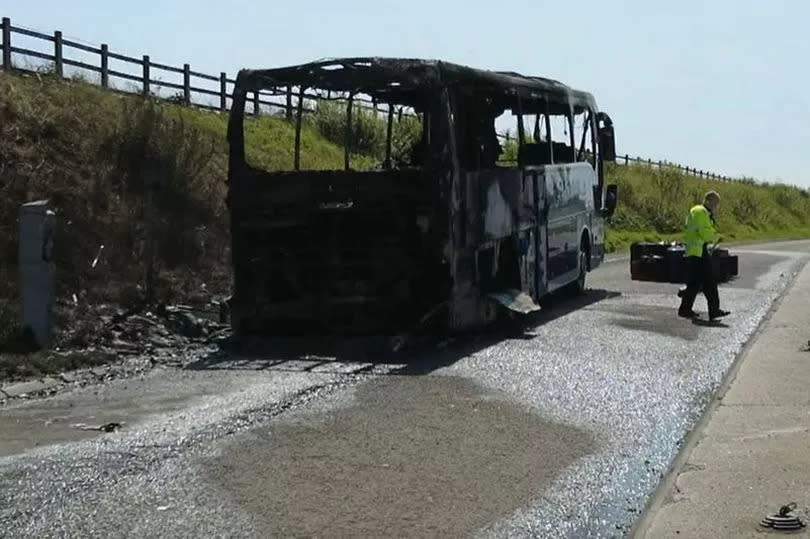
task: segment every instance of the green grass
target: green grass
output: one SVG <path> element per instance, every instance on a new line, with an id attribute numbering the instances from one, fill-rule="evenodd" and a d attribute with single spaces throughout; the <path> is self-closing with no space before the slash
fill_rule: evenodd
<path id="1" fill-rule="evenodd" d="M 788 185 L 756 183 L 752 181 L 738 182 L 726 182 L 696 178 L 671 170 L 659 170 L 641 166 L 626 166 L 610 165 L 607 170 L 607 183 L 618 183 L 619 199 L 615 215 L 611 218 L 607 234 L 607 248 L 609 252 L 626 250 L 634 241 L 662 241 L 681 240 L 685 217 L 690 207 L 702 201 L 704 193 L 709 190 L 716 190 L 721 196 L 721 205 L 716 215 L 718 231 L 726 243 L 759 240 L 810 238 L 810 192 Z"/>
<path id="2" fill-rule="evenodd" d="M 271 171 L 292 170 L 294 165 L 295 128 L 283 118 L 272 116 L 247 116 L 245 120 L 245 148 L 246 158 L 251 165 Z M 312 123 L 304 121 L 301 132 L 300 163 L 301 169 L 310 170 L 338 169 L 344 167 L 344 153 L 343 148 L 329 141 L 320 134 Z M 178 113 L 191 124 L 209 133 L 222 143 L 224 152 L 228 118 L 227 115 L 209 113 L 194 109 L 174 107 Z M 353 166 L 366 164 L 370 161 L 367 157 L 354 155 L 352 160 Z"/>
<path id="3" fill-rule="evenodd" d="M 157 276 L 151 287 L 158 302 L 204 303 L 230 293 L 230 265 L 228 217 L 225 202 L 227 166 L 227 116 L 107 91 L 80 80 L 61 80 L 47 74 L 27 76 L 0 74 L 0 287 L 0 342 L 12 342 L 19 319 L 17 260 L 17 216 L 20 203 L 47 197 L 58 213 L 54 255 L 57 269 L 56 310 L 61 323 L 57 325 L 57 343 L 78 314 L 72 298 L 75 293 L 80 306 L 103 303 L 132 304 L 144 300 L 148 238 L 154 238 Z M 283 119 L 275 117 L 246 118 L 246 153 L 251 163 L 270 170 L 292 169 L 295 129 Z M 321 136 L 310 122 L 302 129 L 301 164 L 304 169 L 343 168 L 343 149 Z M 153 197 L 155 224 L 152 233 L 143 224 L 148 201 L 143 181 L 147 176 L 159 179 L 161 188 Z M 90 267 L 102 244 L 104 249 L 98 266 Z M 373 159 L 361 157 L 355 163 L 368 167 Z"/>

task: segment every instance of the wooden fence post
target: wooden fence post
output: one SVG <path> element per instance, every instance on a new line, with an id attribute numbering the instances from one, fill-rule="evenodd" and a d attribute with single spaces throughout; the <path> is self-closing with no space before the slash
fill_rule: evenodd
<path id="1" fill-rule="evenodd" d="M 183 98 L 186 105 L 191 105 L 191 86 L 190 82 L 191 78 L 190 69 L 190 64 L 186 63 L 183 68 Z"/>
<path id="2" fill-rule="evenodd" d="M 227 74 L 224 72 L 220 72 L 220 110 L 224 113 L 227 109 Z"/>
<path id="3" fill-rule="evenodd" d="M 60 78 L 64 76 L 63 61 L 63 37 L 61 31 L 54 31 L 54 66 L 56 75 L 60 77 Z"/>
<path id="4" fill-rule="evenodd" d="M 3 53 L 2 55 L 4 71 L 11 71 L 12 67 L 11 58 L 11 20 L 7 17 L 3 17 L 2 22 Z"/>
<path id="5" fill-rule="evenodd" d="M 258 90 L 254 92 L 254 115 L 256 116 L 260 115 L 260 99 L 259 92 Z"/>
<path id="6" fill-rule="evenodd" d="M 101 84 L 103 88 L 109 88 L 109 49 L 107 44 L 101 44 Z"/>
<path id="7" fill-rule="evenodd" d="M 142 60 L 143 70 L 143 78 L 142 82 L 143 86 L 143 95 L 148 97 L 150 94 L 150 58 L 148 55 L 144 55 Z"/>
<path id="8" fill-rule="evenodd" d="M 625 158 L 624 156 L 625 161 L 625 165 L 629 165 L 630 163 L 630 159 L 629 154 L 625 154 Z"/>
<path id="9" fill-rule="evenodd" d="M 286 100 L 285 117 L 288 122 L 292 122 L 293 118 L 292 93 L 292 86 L 287 86 L 286 91 Z"/>

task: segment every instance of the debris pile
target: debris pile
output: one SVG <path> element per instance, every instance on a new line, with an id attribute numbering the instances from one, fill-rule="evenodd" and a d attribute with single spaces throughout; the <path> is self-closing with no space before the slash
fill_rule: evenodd
<path id="1" fill-rule="evenodd" d="M 155 312 L 147 311 L 135 314 L 125 313 L 110 317 L 103 317 L 105 331 L 100 334 L 99 345 L 120 354 L 161 356 L 166 354 L 173 355 L 180 351 L 196 345 L 207 343 L 228 332 L 229 326 L 197 315 L 192 308 L 183 306 L 164 307 L 160 306 Z"/>

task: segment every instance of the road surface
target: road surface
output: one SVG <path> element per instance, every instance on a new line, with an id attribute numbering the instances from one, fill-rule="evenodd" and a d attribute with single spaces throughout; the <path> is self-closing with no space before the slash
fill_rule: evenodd
<path id="1" fill-rule="evenodd" d="M 607 264 L 589 276 L 590 293 L 583 299 L 555 303 L 520 334 L 481 337 L 441 348 L 408 365 L 373 361 L 378 356 L 349 346 L 332 357 L 294 355 L 294 350 L 262 350 L 238 358 L 214 352 L 183 370 L 157 369 L 142 378 L 117 381 L 38 401 L 7 405 L 0 413 L 0 536 L 161 536 L 184 537 L 351 536 L 612 537 L 626 534 L 727 370 L 793 276 L 810 259 L 810 241 L 739 247 L 741 279 L 721 287 L 722 304 L 733 312 L 722 325 L 710 326 L 676 318 L 675 285 L 630 282 L 627 261 Z M 76 424 L 99 424 L 109 421 L 123 422 L 121 431 L 108 434 L 77 429 Z M 706 312 L 702 297 L 695 308 Z"/>

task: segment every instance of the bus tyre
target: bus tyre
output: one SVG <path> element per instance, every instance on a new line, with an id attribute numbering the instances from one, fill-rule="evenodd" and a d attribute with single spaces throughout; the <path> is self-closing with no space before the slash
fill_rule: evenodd
<path id="1" fill-rule="evenodd" d="M 587 251 L 584 245 L 580 248 L 579 257 L 579 274 L 576 280 L 569 285 L 569 290 L 571 295 L 578 296 L 584 295 L 586 290 L 587 260 Z"/>

